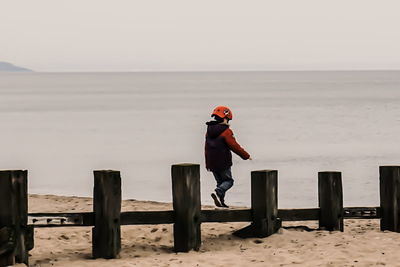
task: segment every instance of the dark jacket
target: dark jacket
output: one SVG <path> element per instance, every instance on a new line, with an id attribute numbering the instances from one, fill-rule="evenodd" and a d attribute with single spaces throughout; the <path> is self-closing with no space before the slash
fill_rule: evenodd
<path id="1" fill-rule="evenodd" d="M 215 121 L 211 121 L 206 123 L 208 126 L 206 136 L 205 146 L 205 150 L 206 168 L 212 171 L 220 171 L 228 169 L 232 166 L 232 151 L 238 155 L 244 160 L 249 159 L 250 155 L 237 143 L 232 131 L 229 127 L 229 125 L 219 123 Z"/>

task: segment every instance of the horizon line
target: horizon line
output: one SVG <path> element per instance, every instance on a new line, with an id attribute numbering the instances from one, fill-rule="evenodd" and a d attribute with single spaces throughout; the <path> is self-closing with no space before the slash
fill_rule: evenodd
<path id="1" fill-rule="evenodd" d="M 283 70 L 285 69 L 267 70 L 99 70 L 97 71 L 93 70 L 75 71 L 77 70 L 53 71 L 47 71 L 49 70 L 41 71 L 37 71 L 33 70 L 29 71 L 5 71 L 2 73 L 212 73 L 245 72 L 368 72 L 379 71 L 386 72 L 391 71 L 395 72 L 396 71 L 400 71 L 400 67 L 399 69 L 321 69 L 303 69 L 305 70 L 297 69 L 291 69 Z"/>

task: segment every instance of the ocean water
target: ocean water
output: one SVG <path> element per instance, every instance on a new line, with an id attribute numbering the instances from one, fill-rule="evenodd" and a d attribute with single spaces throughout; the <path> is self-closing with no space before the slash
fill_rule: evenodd
<path id="1" fill-rule="evenodd" d="M 228 105 L 233 109 L 234 117 L 231 126 L 239 143 L 252 155 L 254 161 L 244 161 L 235 155 L 233 170 L 236 185 L 227 193 L 227 203 L 237 205 L 250 205 L 250 171 L 261 169 L 277 169 L 279 174 L 279 208 L 317 207 L 317 171 L 342 171 L 345 206 L 365 206 L 379 204 L 379 165 L 400 164 L 400 71 L 367 71 L 363 72 L 264 72 L 170 73 L 0 73 L 0 169 L 29 169 L 29 193 L 92 196 L 94 169 L 114 169 L 122 171 L 123 197 L 143 200 L 172 201 L 170 167 L 173 163 L 192 162 L 201 164 L 202 203 L 211 204 L 210 194 L 214 187 L 214 178 L 204 167 L 204 137 L 211 110 L 217 105 Z"/>

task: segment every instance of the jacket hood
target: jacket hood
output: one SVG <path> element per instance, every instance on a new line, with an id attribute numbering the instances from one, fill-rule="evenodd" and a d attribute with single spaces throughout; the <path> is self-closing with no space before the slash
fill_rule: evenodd
<path id="1" fill-rule="evenodd" d="M 208 125 L 207 132 L 207 136 L 211 138 L 215 138 L 217 137 L 228 128 L 229 128 L 229 125 L 225 124 L 222 124 L 216 121 L 210 121 L 206 123 Z"/>

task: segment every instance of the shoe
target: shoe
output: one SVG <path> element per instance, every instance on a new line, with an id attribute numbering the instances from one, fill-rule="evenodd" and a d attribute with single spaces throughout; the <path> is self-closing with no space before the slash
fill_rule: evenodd
<path id="1" fill-rule="evenodd" d="M 216 189 L 215 190 L 215 191 L 218 197 L 220 206 L 219 207 L 229 208 L 230 207 L 226 205 L 224 201 L 224 196 L 219 192 L 218 188 Z"/>
<path id="2" fill-rule="evenodd" d="M 229 206 L 224 203 L 226 202 L 221 202 L 221 207 L 225 208 L 229 208 Z"/>
<path id="3" fill-rule="evenodd" d="M 213 197 L 214 202 L 217 207 L 223 207 L 220 202 L 217 196 L 213 193 L 211 195 L 212 199 Z"/>

